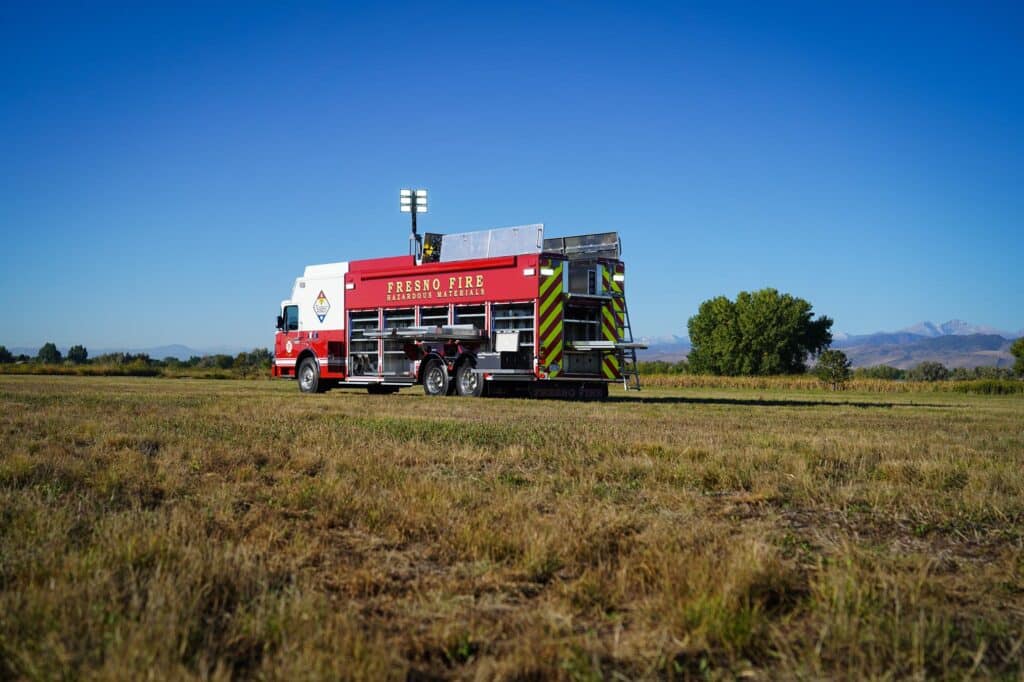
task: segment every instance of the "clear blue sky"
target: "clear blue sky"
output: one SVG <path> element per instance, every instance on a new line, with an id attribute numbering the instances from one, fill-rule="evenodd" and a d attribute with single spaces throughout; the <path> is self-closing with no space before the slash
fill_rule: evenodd
<path id="1" fill-rule="evenodd" d="M 1024 11 L 1021 4 L 965 3 L 958 8 L 856 3 L 685 5 L 678 3 L 418 3 L 373 5 L 174 3 L 158 10 L 135 5 L 6 3 L 0 9 L 0 223 L 3 240 L 0 341 L 8 347 L 43 343 L 138 347 L 177 342 L 199 347 L 271 345 L 275 308 L 305 264 L 403 253 L 408 219 L 396 209 L 399 187 L 429 187 L 432 205 L 423 227 L 442 232 L 542 221 L 556 235 L 619 229 L 623 236 L 634 332 L 647 335 L 682 333 L 702 299 L 770 285 L 806 298 L 842 331 L 861 333 L 954 317 L 1016 331 L 1024 326 L 1024 244 Z"/>

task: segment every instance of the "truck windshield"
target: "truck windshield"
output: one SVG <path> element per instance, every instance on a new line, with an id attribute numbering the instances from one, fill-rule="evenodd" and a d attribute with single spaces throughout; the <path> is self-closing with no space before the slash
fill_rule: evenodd
<path id="1" fill-rule="evenodd" d="M 298 316 L 298 305 L 290 305 L 284 307 L 284 327 L 286 331 L 295 331 L 299 329 Z"/>

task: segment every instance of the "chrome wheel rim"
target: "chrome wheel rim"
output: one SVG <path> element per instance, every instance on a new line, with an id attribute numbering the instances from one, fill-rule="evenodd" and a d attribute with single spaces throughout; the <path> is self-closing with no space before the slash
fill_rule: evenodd
<path id="1" fill-rule="evenodd" d="M 470 369 L 467 368 L 462 371 L 460 379 L 460 387 L 462 390 L 463 394 L 470 394 L 474 393 L 477 387 L 478 375 Z"/>
<path id="2" fill-rule="evenodd" d="M 443 371 L 440 367 L 434 366 L 428 373 L 427 379 L 428 387 L 431 393 L 436 394 L 440 393 L 442 389 L 444 381 L 444 376 Z"/>
<path id="3" fill-rule="evenodd" d="M 300 378 L 300 382 L 303 389 L 307 390 L 311 390 L 314 382 L 314 370 L 311 364 L 307 363 L 304 367 Z"/>

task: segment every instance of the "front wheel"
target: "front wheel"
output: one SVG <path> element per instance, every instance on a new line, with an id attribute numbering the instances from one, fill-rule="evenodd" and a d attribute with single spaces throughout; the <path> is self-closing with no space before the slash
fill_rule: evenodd
<path id="1" fill-rule="evenodd" d="M 484 381 L 481 374 L 475 372 L 475 362 L 471 360 L 465 360 L 459 367 L 456 374 L 456 390 L 459 395 L 465 397 L 480 397 L 483 392 Z"/>
<path id="2" fill-rule="evenodd" d="M 428 361 L 427 365 L 423 370 L 423 385 L 425 394 L 429 396 L 438 397 L 447 395 L 449 390 L 450 380 L 447 370 L 443 363 L 439 360 L 435 358 Z"/>
<path id="3" fill-rule="evenodd" d="M 319 375 L 319 370 L 316 362 L 310 357 L 306 357 L 299 366 L 298 375 L 298 380 L 300 391 L 304 393 L 317 393 L 322 391 Z"/>

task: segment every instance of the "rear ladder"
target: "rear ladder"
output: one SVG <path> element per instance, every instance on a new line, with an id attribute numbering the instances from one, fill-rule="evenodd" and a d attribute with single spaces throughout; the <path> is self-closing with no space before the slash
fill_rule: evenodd
<path id="1" fill-rule="evenodd" d="M 634 390 L 641 391 L 640 376 L 637 363 L 637 350 L 634 346 L 623 350 L 621 369 L 621 377 L 625 391 Z M 631 329 L 628 307 L 625 296 L 621 296 L 623 312 L 623 321 L 622 341 L 633 345 L 634 341 Z"/>

